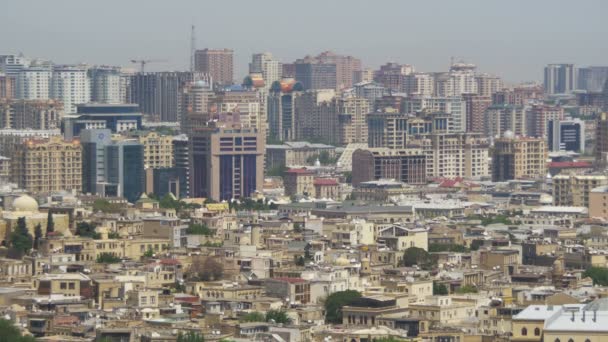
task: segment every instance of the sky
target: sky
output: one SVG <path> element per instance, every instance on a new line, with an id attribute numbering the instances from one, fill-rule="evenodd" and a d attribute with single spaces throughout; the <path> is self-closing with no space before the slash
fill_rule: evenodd
<path id="1" fill-rule="evenodd" d="M 375 68 L 389 61 L 413 65 L 417 71 L 446 71 L 452 56 L 477 65 L 479 71 L 497 74 L 508 82 L 541 81 L 543 66 L 549 63 L 573 63 L 577 65 L 608 65 L 608 26 L 606 17 L 608 0 L 502 0 L 366 0 L 215 0 L 54 0 L 0 0 L 3 4 L 0 13 L 0 54 L 23 53 L 27 56 L 49 59 L 57 63 L 80 63 L 131 66 L 130 59 L 153 59 L 167 61 L 148 65 L 148 70 L 185 70 L 189 67 L 190 25 L 196 25 L 196 48 L 232 48 L 235 52 L 236 79 L 244 78 L 252 53 L 268 51 L 284 63 L 327 50 L 360 58 L 365 67 Z"/>

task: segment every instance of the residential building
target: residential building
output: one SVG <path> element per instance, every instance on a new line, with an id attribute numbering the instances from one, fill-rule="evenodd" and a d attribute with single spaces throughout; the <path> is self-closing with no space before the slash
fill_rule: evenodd
<path id="1" fill-rule="evenodd" d="M 544 86 L 546 94 L 566 94 L 571 92 L 576 89 L 577 85 L 575 68 L 573 64 L 548 64 L 544 70 Z"/>
<path id="2" fill-rule="evenodd" d="M 606 153 L 608 153 L 608 113 L 602 113 L 598 115 L 596 123 L 595 142 L 595 158 L 596 162 L 601 162 L 607 159 Z"/>
<path id="3" fill-rule="evenodd" d="M 463 94 L 478 93 L 477 85 L 478 85 L 475 74 L 476 67 L 474 64 L 460 63 L 455 63 L 451 65 L 448 73 L 439 73 L 435 75 L 435 92 L 438 97 L 455 97 L 460 96 Z"/>
<path id="4" fill-rule="evenodd" d="M 434 76 L 429 73 L 415 72 L 403 76 L 403 80 L 402 87 L 401 91 L 409 96 L 414 96 L 429 97 L 433 96 L 435 92 L 434 90 L 435 83 Z"/>
<path id="5" fill-rule="evenodd" d="M 61 121 L 64 115 L 63 105 L 59 102 L 55 100 L 0 100 L 0 127 L 4 128 L 21 129 L 31 129 L 42 130 L 57 129 L 61 127 Z"/>
<path id="6" fill-rule="evenodd" d="M 174 137 L 169 135 L 162 135 L 156 132 L 149 132 L 146 134 L 139 135 L 139 143 L 143 145 L 144 149 L 144 168 L 150 168 L 154 169 L 165 168 L 171 168 L 174 164 L 174 159 L 173 143 Z"/>
<path id="7" fill-rule="evenodd" d="M 463 94 L 462 97 L 466 105 L 466 132 L 484 133 L 484 119 L 486 110 L 492 105 L 492 101 L 490 96 L 473 94 Z"/>
<path id="8" fill-rule="evenodd" d="M 97 67 L 92 67 L 87 70 L 88 76 L 90 80 L 91 102 L 109 104 L 123 103 L 127 94 L 123 93 L 122 82 L 123 77 L 119 67 L 103 66 L 95 66 Z"/>
<path id="9" fill-rule="evenodd" d="M 594 188 L 589 191 L 589 217 L 594 218 L 601 218 L 608 219 L 608 186 L 601 186 Z"/>
<path id="10" fill-rule="evenodd" d="M 66 114 L 77 113 L 77 105 L 89 103 L 91 99 L 90 86 L 90 81 L 87 72 L 87 66 L 54 66 L 50 86 L 50 97 L 62 102 Z"/>
<path id="11" fill-rule="evenodd" d="M 343 146 L 353 143 L 367 143 L 368 134 L 367 129 L 367 116 L 372 110 L 370 103 L 367 99 L 358 97 L 349 97 L 347 98 L 338 99 L 338 108 L 339 114 L 338 118 L 339 140 L 339 144 Z"/>
<path id="12" fill-rule="evenodd" d="M 238 113 L 242 127 L 256 129 L 265 136 L 266 128 L 266 111 L 264 105 L 266 101 L 263 101 L 263 95 L 256 91 L 249 90 L 237 91 L 232 90 L 219 93 L 212 99 L 211 104 L 212 108 L 216 108 L 217 113 Z"/>
<path id="13" fill-rule="evenodd" d="M 403 91 L 405 82 L 405 77 L 415 72 L 413 66 L 406 64 L 402 65 L 397 63 L 389 62 L 379 68 L 374 74 L 374 81 L 375 81 L 381 84 L 386 88 L 393 92 L 399 92 Z"/>
<path id="14" fill-rule="evenodd" d="M 314 188 L 314 192 L 317 199 L 333 199 L 337 200 L 340 199 L 339 184 L 337 180 L 333 178 L 316 178 L 313 182 Z"/>
<path id="15" fill-rule="evenodd" d="M 477 85 L 477 94 L 484 97 L 490 97 L 495 93 L 503 89 L 503 83 L 501 78 L 497 76 L 483 73 L 485 74 L 476 74 L 475 78 Z"/>
<path id="16" fill-rule="evenodd" d="M 527 108 L 523 106 L 509 105 L 492 105 L 485 111 L 484 118 L 484 132 L 487 136 L 492 137 L 502 136 L 505 132 L 509 131 L 518 136 L 527 136 L 526 122 Z"/>
<path id="17" fill-rule="evenodd" d="M 369 146 L 374 148 L 379 147 L 391 148 L 392 149 L 404 148 L 407 142 L 407 134 L 408 130 L 407 123 L 409 117 L 394 110 L 386 110 L 383 112 L 372 112 L 367 115 L 367 123 L 368 137 L 367 141 Z"/>
<path id="18" fill-rule="evenodd" d="M 218 201 L 249 197 L 257 190 L 262 190 L 264 155 L 264 138 L 262 134 L 251 128 L 229 127 L 219 123 L 207 127 L 194 129 L 189 137 L 190 169 L 190 196 L 195 197 L 201 197 L 210 198 Z"/>
<path id="19" fill-rule="evenodd" d="M 180 191 L 181 195 L 176 197 L 189 197 L 190 189 L 190 178 L 189 155 L 189 148 L 188 137 L 182 134 L 174 137 L 172 142 L 174 155 L 173 158 L 174 163 L 173 168 L 175 168 L 178 175 L 184 175 L 185 181 L 184 191 Z"/>
<path id="20" fill-rule="evenodd" d="M 353 164 L 358 166 L 353 168 L 352 175 L 352 181 L 354 187 L 361 183 L 381 179 L 393 179 L 408 184 L 425 184 L 427 179 L 426 170 L 426 157 L 424 153 L 421 149 L 403 149 L 381 148 L 370 148 L 366 149 L 359 149 L 354 152 L 352 158 Z"/>
<path id="21" fill-rule="evenodd" d="M 101 196 L 125 197 L 131 204 L 138 200 L 144 192 L 145 186 L 144 161 L 144 147 L 139 142 L 132 140 L 127 140 L 123 141 L 118 141 L 105 147 L 106 184 L 103 184 Z"/>
<path id="22" fill-rule="evenodd" d="M 45 100 L 50 98 L 51 94 L 51 81 L 53 73 L 51 68 L 47 67 L 29 67 L 22 70 L 15 75 L 16 82 L 16 98 L 20 99 L 35 100 Z"/>
<path id="23" fill-rule="evenodd" d="M 552 180 L 554 205 L 559 206 L 568 206 L 585 207 L 589 208 L 590 204 L 590 194 L 593 189 L 601 186 L 608 185 L 608 177 L 604 175 L 560 175 L 553 176 Z"/>
<path id="24" fill-rule="evenodd" d="M 61 191 L 73 191 L 80 192 L 82 188 L 82 150 L 79 140 L 65 141 L 60 137 L 54 137 L 43 140 L 29 140 L 17 146 L 11 156 L 12 167 L 11 172 L 13 180 L 21 188 L 34 193 L 47 193 Z"/>
<path id="25" fill-rule="evenodd" d="M 11 99 L 15 97 L 16 95 L 16 89 L 15 78 L 2 73 L 0 73 L 0 99 Z"/>
<path id="26" fill-rule="evenodd" d="M 330 51 L 326 51 L 319 54 L 316 58 L 320 63 L 330 65 L 332 64 L 336 66 L 336 90 L 342 90 L 351 88 L 356 82 L 354 82 L 356 76 L 362 69 L 361 61 L 355 57 L 336 54 Z"/>
<path id="27" fill-rule="evenodd" d="M 547 172 L 546 168 L 547 152 L 546 143 L 543 138 L 515 137 L 512 132 L 506 132 L 504 136 L 495 140 L 494 149 L 492 157 L 492 177 L 493 181 L 504 181 L 516 179 L 537 179 L 544 178 Z"/>
<path id="28" fill-rule="evenodd" d="M 334 158 L 336 154 L 335 152 L 336 148 L 330 145 L 315 143 L 292 141 L 279 145 L 266 145 L 266 169 L 269 170 L 278 167 L 290 167 L 303 166 L 309 164 L 311 159 L 319 157 L 322 153 L 326 153 L 329 158 Z"/>
<path id="29" fill-rule="evenodd" d="M 283 177 L 284 184 L 285 190 L 285 195 L 290 196 L 301 195 L 315 197 L 314 172 L 301 168 L 303 169 L 290 169 L 286 171 Z"/>
<path id="30" fill-rule="evenodd" d="M 560 106 L 552 106 L 540 104 L 532 104 L 531 106 L 527 107 L 525 116 L 527 121 L 526 124 L 526 135 L 534 137 L 546 137 L 548 133 L 548 123 L 552 120 L 564 120 L 564 109 Z"/>
<path id="31" fill-rule="evenodd" d="M 588 67 L 578 68 L 577 73 L 578 71 L 577 82 L 578 83 L 577 90 L 585 90 L 588 92 L 601 92 L 608 77 L 608 66 L 590 66 Z"/>
<path id="32" fill-rule="evenodd" d="M 275 82 L 271 88 L 268 96 L 267 105 L 268 135 L 270 139 L 277 141 L 285 141 L 294 140 L 296 135 L 295 102 L 296 98 L 302 93 L 302 85 L 298 83 L 292 78 L 284 78 L 279 82 Z"/>
<path id="33" fill-rule="evenodd" d="M 339 141 L 338 130 L 338 109 L 336 95 L 334 89 L 322 89 L 318 90 L 308 90 L 299 95 L 294 102 L 295 136 L 295 140 L 315 140 L 330 144 L 335 144 Z"/>
<path id="34" fill-rule="evenodd" d="M 24 129 L 20 130 L 12 129 L 0 129 L 0 155 L 6 156 L 10 156 L 17 147 L 17 146 L 22 144 L 26 141 L 31 139 L 36 140 L 47 139 L 54 136 L 60 136 L 61 134 L 60 129 L 46 130 L 40 130 Z"/>
<path id="35" fill-rule="evenodd" d="M 252 61 L 249 65 L 249 73 L 261 73 L 264 81 L 265 87 L 267 89 L 276 81 L 280 81 L 282 76 L 282 68 L 281 63 L 277 60 L 275 60 L 272 54 L 268 52 L 263 53 L 252 54 Z"/>
<path id="36" fill-rule="evenodd" d="M 334 90 L 338 88 L 337 79 L 337 68 L 336 64 L 327 64 L 323 63 L 317 59 L 309 57 L 295 61 L 295 79 L 302 84 L 303 89 L 307 90 L 328 89 Z"/>
<path id="37" fill-rule="evenodd" d="M 211 49 L 205 48 L 205 49 L 195 51 L 195 70 L 206 74 L 210 75 L 214 83 L 221 85 L 231 85 L 234 81 L 234 76 L 233 49 Z"/>
<path id="38" fill-rule="evenodd" d="M 405 99 L 404 104 L 404 113 L 411 113 L 425 111 L 433 113 L 442 113 L 447 115 L 449 119 L 449 130 L 455 132 L 465 132 L 467 125 L 467 110 L 465 101 L 459 94 L 458 96 L 446 97 L 414 97 Z"/>

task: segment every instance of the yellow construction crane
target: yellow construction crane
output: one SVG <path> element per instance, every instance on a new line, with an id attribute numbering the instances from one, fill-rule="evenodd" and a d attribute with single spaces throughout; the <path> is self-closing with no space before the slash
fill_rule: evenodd
<path id="1" fill-rule="evenodd" d="M 130 61 L 133 63 L 140 64 L 140 71 L 143 73 L 145 70 L 145 65 L 149 63 L 153 63 L 168 62 L 165 60 L 136 60 L 134 59 Z"/>

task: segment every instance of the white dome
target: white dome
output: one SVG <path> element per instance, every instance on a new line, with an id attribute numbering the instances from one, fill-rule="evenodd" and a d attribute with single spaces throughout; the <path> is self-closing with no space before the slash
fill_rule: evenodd
<path id="1" fill-rule="evenodd" d="M 510 139 L 514 138 L 514 133 L 512 131 L 508 130 L 504 132 L 503 136 L 504 138 L 508 138 Z"/>
<path id="2" fill-rule="evenodd" d="M 13 207 L 15 211 L 24 212 L 37 212 L 39 207 L 37 201 L 33 198 L 27 195 L 24 195 L 19 197 L 13 201 Z"/>

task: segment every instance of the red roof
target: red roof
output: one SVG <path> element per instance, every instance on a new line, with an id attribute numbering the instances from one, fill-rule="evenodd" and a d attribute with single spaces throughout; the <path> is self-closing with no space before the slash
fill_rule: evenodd
<path id="1" fill-rule="evenodd" d="M 286 171 L 288 173 L 305 174 L 312 174 L 313 172 L 304 168 L 293 168 Z"/>
<path id="2" fill-rule="evenodd" d="M 589 168 L 593 166 L 590 162 L 582 161 L 575 161 L 573 162 L 550 162 L 549 164 L 549 168 Z"/>
<path id="3" fill-rule="evenodd" d="M 334 186 L 338 185 L 338 184 L 337 180 L 329 178 L 318 178 L 314 180 L 314 185 L 329 186 Z"/>
<path id="4" fill-rule="evenodd" d="M 164 258 L 166 259 L 161 259 L 160 263 L 164 265 L 178 265 L 182 263 L 178 260 L 176 259 L 172 259 Z"/>

